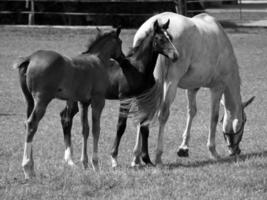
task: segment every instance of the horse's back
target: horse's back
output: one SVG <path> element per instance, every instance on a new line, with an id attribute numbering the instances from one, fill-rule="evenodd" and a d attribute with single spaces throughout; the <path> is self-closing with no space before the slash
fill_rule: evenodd
<path id="1" fill-rule="evenodd" d="M 168 30 L 168 31 L 171 35 L 173 38 L 178 36 L 176 35 L 180 34 L 184 31 L 195 25 L 191 22 L 190 18 L 186 17 L 185 16 L 170 12 L 162 12 L 164 13 L 157 14 L 150 18 L 141 25 L 137 31 L 134 37 L 133 44 L 134 47 L 140 38 L 141 40 L 144 36 L 145 37 L 147 31 L 148 31 L 152 28 L 155 21 L 158 20 L 160 24 L 161 23 L 165 23 L 168 20 L 170 20 L 170 24 Z"/>
<path id="2" fill-rule="evenodd" d="M 57 84 L 61 81 L 64 76 L 64 69 L 68 62 L 66 61 L 65 57 L 58 53 L 54 51 L 44 50 L 40 50 L 35 52 L 30 56 L 30 61 L 28 67 L 26 76 L 27 78 L 27 84 L 29 88 L 33 92 L 42 89 L 52 88 L 52 85 L 56 87 Z"/>
<path id="3" fill-rule="evenodd" d="M 179 86 L 183 88 L 192 88 L 205 86 L 209 87 L 216 81 L 224 81 L 234 72 L 238 72 L 238 68 L 236 58 L 234 54 L 232 46 L 228 38 L 221 25 L 211 16 L 207 14 L 200 14 L 192 18 L 190 18 L 174 13 L 166 12 L 154 16 L 147 20 L 138 30 L 134 38 L 134 46 L 140 38 L 144 37 L 146 30 L 153 27 L 153 22 L 157 20 L 165 22 L 169 19 L 170 23 L 168 30 L 173 39 L 172 41 L 180 55 L 176 63 L 172 63 L 168 62 L 168 59 L 160 55 L 154 73 L 155 77 L 159 78 L 166 67 L 166 63 L 173 66 L 177 72 L 178 76 L 184 75 L 180 78 Z"/>

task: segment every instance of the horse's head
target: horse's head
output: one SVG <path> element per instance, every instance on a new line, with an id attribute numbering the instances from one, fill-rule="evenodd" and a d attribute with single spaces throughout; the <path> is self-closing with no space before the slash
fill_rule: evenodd
<path id="1" fill-rule="evenodd" d="M 121 28 L 120 27 L 115 30 L 111 30 L 113 31 L 103 33 L 101 29 L 97 28 L 97 34 L 96 39 L 93 40 L 88 46 L 88 50 L 85 52 L 83 53 L 95 53 L 100 52 L 110 58 L 118 59 L 122 57 L 123 56 L 122 47 L 122 42 L 120 38 L 119 37 L 121 30 Z"/>
<path id="2" fill-rule="evenodd" d="M 229 152 L 230 156 L 238 155 L 242 152 L 241 151 L 239 147 L 239 143 L 241 142 L 243 134 L 246 121 L 247 117 L 246 119 L 245 108 L 250 104 L 251 104 L 255 97 L 253 96 L 247 101 L 243 103 L 242 104 L 242 111 L 240 119 L 236 119 L 238 118 L 231 120 L 227 119 L 223 119 L 223 127 L 231 126 L 229 127 L 231 127 L 229 132 L 223 132 L 224 138 L 226 142 L 229 149 Z"/>
<path id="3" fill-rule="evenodd" d="M 153 27 L 154 33 L 153 47 L 155 51 L 167 57 L 173 61 L 174 62 L 178 59 L 179 55 L 178 51 L 177 50 L 172 42 L 172 38 L 170 34 L 167 31 L 170 21 L 169 19 L 165 24 L 159 25 L 158 21 L 157 19 L 154 23 Z"/>
<path id="4" fill-rule="evenodd" d="M 110 37 L 111 35 L 110 41 L 113 47 L 112 49 L 113 49 L 112 51 L 111 58 L 116 59 L 121 59 L 119 58 L 124 57 L 122 50 L 122 42 L 120 38 L 119 37 L 121 31 L 121 27 L 118 27 L 117 29 L 111 32 Z"/>

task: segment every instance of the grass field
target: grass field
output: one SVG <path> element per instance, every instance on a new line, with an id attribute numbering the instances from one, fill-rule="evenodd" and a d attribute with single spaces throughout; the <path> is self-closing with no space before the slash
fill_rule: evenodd
<path id="1" fill-rule="evenodd" d="M 227 199 L 240 200 L 248 199 L 263 200 L 267 199 L 267 88 L 267 32 L 263 30 L 243 30 L 239 31 L 227 30 L 233 44 L 240 66 L 240 72 L 242 80 L 242 94 L 244 101 L 255 94 L 256 100 L 246 111 L 248 119 L 241 145 L 242 154 L 237 161 L 227 157 L 227 152 L 221 130 L 221 125 L 218 125 L 217 142 L 217 148 L 223 159 L 217 162 L 210 160 L 206 146 L 209 121 L 210 103 L 208 89 L 202 89 L 198 95 L 198 113 L 193 123 L 190 158 L 178 158 L 176 152 L 181 140 L 186 118 L 186 99 L 183 91 L 179 90 L 171 110 L 171 115 L 166 127 L 165 148 L 163 159 L 165 165 L 161 168 L 154 167 L 137 169 L 130 168 L 135 137 L 135 128 L 133 122 L 129 120 L 127 130 L 121 144 L 119 158 L 120 167 L 115 170 L 111 169 L 109 153 L 115 133 L 118 111 L 118 101 L 107 101 L 102 117 L 102 126 L 99 147 L 99 154 L 101 169 L 99 173 L 93 172 L 92 167 L 84 171 L 79 161 L 81 142 L 81 130 L 78 115 L 74 121 L 73 137 L 74 157 L 77 167 L 71 168 L 63 164 L 64 143 L 60 122 L 59 113 L 65 103 L 55 99 L 49 106 L 46 114 L 40 125 L 34 140 L 34 155 L 37 178 L 25 182 L 21 164 L 25 133 L 24 129 L 25 111 L 25 103 L 18 84 L 17 71 L 11 68 L 13 61 L 20 56 L 25 56 L 38 49 L 52 49 L 70 56 L 78 54 L 85 49 L 85 43 L 90 35 L 95 34 L 94 30 L 51 29 L 47 28 L 40 29 L 28 28 L 0 27 L 0 200 L 23 199 L 27 200 L 32 199 L 127 199 Z M 123 47 L 126 52 L 131 43 L 135 30 L 126 30 L 122 32 Z M 151 130 L 149 145 L 152 159 L 156 148 L 157 126 L 153 126 Z M 91 136 L 89 142 L 89 155 L 91 151 Z"/>

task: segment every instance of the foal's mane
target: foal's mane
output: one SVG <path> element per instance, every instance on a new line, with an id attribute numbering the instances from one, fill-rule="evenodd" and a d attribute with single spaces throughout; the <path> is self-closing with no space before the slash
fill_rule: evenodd
<path id="1" fill-rule="evenodd" d="M 82 52 L 82 54 L 86 54 L 90 52 L 91 50 L 95 45 L 96 44 L 103 39 L 115 33 L 114 31 L 109 31 L 111 32 L 104 32 L 106 33 L 98 32 L 98 34 L 94 37 L 90 37 L 87 43 L 86 47 L 86 51 Z"/>

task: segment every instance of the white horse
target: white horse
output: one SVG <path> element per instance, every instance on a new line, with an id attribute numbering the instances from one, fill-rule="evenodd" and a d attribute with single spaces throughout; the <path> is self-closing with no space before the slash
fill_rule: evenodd
<path id="1" fill-rule="evenodd" d="M 163 143 L 164 129 L 170 113 L 170 107 L 175 98 L 177 87 L 186 89 L 188 100 L 188 113 L 186 127 L 183 134 L 183 140 L 178 152 L 179 156 L 188 156 L 190 132 L 192 121 L 197 112 L 196 101 L 196 94 L 200 87 L 206 87 L 210 89 L 211 95 L 211 112 L 209 132 L 207 146 L 212 158 L 216 159 L 220 158 L 216 150 L 215 137 L 216 128 L 218 120 L 220 102 L 221 98 L 224 106 L 223 131 L 231 156 L 240 154 L 239 144 L 242 138 L 246 117 L 244 108 L 254 100 L 254 96 L 244 103 L 242 103 L 240 91 L 240 84 L 239 67 L 231 44 L 221 25 L 212 17 L 207 14 L 200 14 L 192 18 L 189 18 L 175 13 L 167 12 L 156 15 L 148 19 L 138 30 L 135 35 L 133 45 L 134 46 L 144 37 L 147 30 L 151 28 L 156 19 L 163 22 L 170 21 L 168 32 L 172 37 L 172 41 L 179 53 L 179 59 L 175 62 L 171 62 L 165 57 L 160 55 L 157 61 L 157 65 L 154 72 L 154 76 L 162 85 L 163 90 L 162 93 L 161 105 L 158 109 L 159 130 L 156 153 L 156 164 L 162 164 L 161 156 L 163 152 Z"/>

